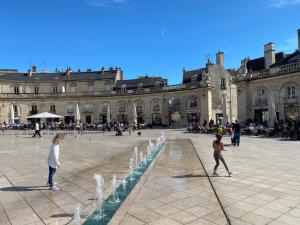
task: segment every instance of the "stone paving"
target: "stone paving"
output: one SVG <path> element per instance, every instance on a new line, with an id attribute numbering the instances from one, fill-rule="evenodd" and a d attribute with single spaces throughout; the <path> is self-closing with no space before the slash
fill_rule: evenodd
<path id="1" fill-rule="evenodd" d="M 140 225 L 144 224 L 159 225 L 173 225 L 188 224 L 192 225 L 205 224 L 228 224 L 223 212 L 197 156 L 197 154 L 189 139 L 176 139 L 168 141 L 164 150 L 159 156 L 141 189 L 136 196 L 133 202 L 125 202 L 122 207 L 128 207 L 127 211 L 121 220 L 111 222 L 110 225 L 116 224 L 125 225 Z M 230 179 L 229 177 L 224 179 Z"/>
<path id="2" fill-rule="evenodd" d="M 46 160 L 51 143 L 52 136 L 45 136 L 41 139 L 22 136 L 0 135 L 0 225 L 61 224 L 71 224 L 73 209 L 76 203 L 80 202 L 86 209 L 85 216 L 91 212 L 95 189 L 94 173 L 101 173 L 105 180 L 105 197 L 110 193 L 108 185 L 113 173 L 116 173 L 119 180 L 126 176 L 129 170 L 128 165 L 134 146 L 145 149 L 148 138 L 155 139 L 161 134 L 161 130 L 143 130 L 140 137 L 135 135 L 131 136 L 116 137 L 113 133 L 81 136 L 76 139 L 72 136 L 67 136 L 61 147 L 61 158 L 62 166 L 57 173 L 56 180 L 61 188 L 58 192 L 49 191 L 46 185 L 48 172 Z M 237 172 L 232 178 L 224 177 L 227 173 L 221 163 L 219 170 L 220 177 L 210 177 L 225 210 L 230 218 L 231 224 L 281 224 L 300 225 L 300 142 L 256 137 L 242 137 L 241 146 L 237 147 L 226 146 L 228 151 L 223 154 L 230 169 Z M 196 218 L 191 221 L 184 221 L 184 216 L 175 216 L 186 213 L 186 208 L 178 208 L 174 205 L 163 210 L 159 207 L 171 204 L 167 198 L 190 198 L 183 196 L 187 189 L 193 189 L 194 193 L 200 198 L 215 202 L 213 195 L 207 198 L 211 191 L 208 186 L 204 185 L 206 178 L 198 175 L 204 175 L 195 154 L 191 157 L 190 148 L 184 148 L 183 154 L 178 154 L 181 145 L 174 144 L 172 140 L 183 138 L 191 140 L 207 171 L 211 174 L 214 164 L 212 145 L 213 135 L 188 134 L 181 130 L 165 130 L 165 134 L 172 147 L 163 152 L 153 168 L 153 173 L 157 173 L 150 182 L 152 188 L 142 186 L 147 192 L 155 195 L 155 179 L 178 182 L 178 195 L 176 190 L 169 192 L 171 188 L 166 188 L 166 202 L 158 201 L 163 204 L 149 206 L 155 215 L 159 214 L 159 221 L 166 225 L 171 220 L 176 224 L 194 224 L 224 224 L 224 219 L 217 219 L 222 217 L 220 213 L 214 214 L 210 212 L 205 214 L 207 207 L 199 206 L 199 211 L 190 211 L 188 218 Z M 168 154 L 178 161 L 175 166 L 168 163 L 165 169 L 162 163 Z M 124 219 L 123 223 L 133 218 L 142 223 L 150 223 L 155 221 L 139 218 L 134 217 L 128 214 Z M 175 175 L 175 171 L 180 175 L 191 173 L 196 177 L 169 178 Z M 229 137 L 224 137 L 225 145 L 230 143 Z M 189 161 L 189 170 L 184 166 Z M 170 217 L 169 213 L 173 213 L 175 217 Z M 192 183 L 190 187 L 184 185 Z M 198 187 L 191 187 L 196 183 Z M 184 186 L 182 191 L 179 187 Z"/>
<path id="3" fill-rule="evenodd" d="M 121 137 L 116 137 L 113 132 L 105 134 L 79 136 L 75 139 L 73 135 L 67 135 L 60 148 L 60 154 L 61 168 L 58 169 L 55 179 L 61 189 L 57 192 L 50 191 L 46 185 L 48 173 L 47 158 L 53 135 L 45 135 L 41 138 L 34 139 L 27 135 L 23 136 L 1 135 L 0 138 L 1 143 L 0 154 L 0 225 L 52 224 L 57 225 L 66 224 L 71 221 L 74 208 L 76 203 L 81 203 L 86 210 L 85 214 L 89 214 L 93 208 L 95 188 L 95 181 L 93 178 L 94 173 L 101 173 L 105 181 L 105 190 L 104 197 L 110 194 L 109 184 L 113 174 L 117 175 L 119 181 L 129 174 L 129 161 L 135 146 L 146 150 L 146 141 L 150 138 L 156 139 L 161 133 L 160 131 L 153 131 L 150 135 L 140 137 L 135 135 L 134 138 L 126 134 Z"/>

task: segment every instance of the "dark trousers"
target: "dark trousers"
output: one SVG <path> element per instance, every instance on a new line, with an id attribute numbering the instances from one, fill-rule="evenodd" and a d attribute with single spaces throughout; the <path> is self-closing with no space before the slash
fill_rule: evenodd
<path id="1" fill-rule="evenodd" d="M 40 131 L 38 130 L 36 130 L 33 136 L 33 137 L 37 136 L 35 135 L 38 134 L 40 138 L 41 136 Z"/>
<path id="2" fill-rule="evenodd" d="M 56 171 L 56 168 L 53 168 L 49 166 L 49 172 L 48 181 L 48 185 L 49 183 L 51 188 L 52 187 L 54 186 L 53 179 L 54 176 Z"/>
<path id="3" fill-rule="evenodd" d="M 221 161 L 224 165 L 227 171 L 229 171 L 229 170 L 225 161 L 222 154 L 217 152 L 214 152 L 214 158 L 216 162 L 216 164 L 214 168 L 214 171 L 215 173 L 219 165 L 219 160 L 221 160 Z"/>
<path id="4" fill-rule="evenodd" d="M 239 132 L 235 133 L 234 134 L 234 142 L 235 140 L 234 145 L 236 144 L 238 147 L 240 143 L 240 137 L 241 133 Z"/>

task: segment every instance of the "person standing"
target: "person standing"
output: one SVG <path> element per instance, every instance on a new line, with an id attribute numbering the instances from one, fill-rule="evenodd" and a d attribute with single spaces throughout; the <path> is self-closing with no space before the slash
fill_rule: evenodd
<path id="1" fill-rule="evenodd" d="M 221 160 L 221 161 L 225 167 L 226 171 L 228 172 L 228 176 L 231 176 L 232 174 L 229 170 L 224 158 L 221 152 L 224 151 L 224 145 L 221 141 L 222 137 L 222 135 L 218 134 L 216 136 L 216 140 L 213 141 L 214 157 L 216 164 L 214 168 L 213 176 L 218 176 L 217 169 L 219 165 L 219 160 Z"/>
<path id="2" fill-rule="evenodd" d="M 60 134 L 56 134 L 54 138 L 53 139 L 52 143 L 48 156 L 48 162 L 49 170 L 48 183 L 47 183 L 50 188 L 50 190 L 55 191 L 59 190 L 59 189 L 56 185 L 56 184 L 53 180 L 54 174 L 55 176 L 56 170 L 59 166 L 60 168 L 59 155 L 59 145 L 62 141 L 63 140 L 63 136 Z"/>
<path id="3" fill-rule="evenodd" d="M 31 137 L 35 137 L 38 133 L 39 137 L 41 137 L 40 130 L 40 126 L 39 122 L 36 122 L 35 125 L 35 132 L 33 136 Z"/>
<path id="4" fill-rule="evenodd" d="M 235 145 L 239 146 L 240 142 L 241 130 L 241 124 L 237 121 L 239 120 L 236 120 L 234 126 L 233 125 L 234 135 L 234 147 Z"/>

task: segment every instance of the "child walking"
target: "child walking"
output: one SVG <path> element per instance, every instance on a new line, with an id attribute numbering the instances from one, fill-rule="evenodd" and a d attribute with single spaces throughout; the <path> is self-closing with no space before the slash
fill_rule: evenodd
<path id="1" fill-rule="evenodd" d="M 221 152 L 224 151 L 224 145 L 221 141 L 222 137 L 222 135 L 218 134 L 216 136 L 216 140 L 213 141 L 214 157 L 216 164 L 214 168 L 214 171 L 212 175 L 217 176 L 218 176 L 217 171 L 217 169 L 219 165 L 219 159 L 223 163 L 228 173 L 228 176 L 231 176 L 232 174 L 229 170 Z"/>
<path id="2" fill-rule="evenodd" d="M 50 149 L 50 151 L 48 155 L 49 176 L 48 179 L 48 186 L 50 186 L 50 190 L 55 191 L 59 190 L 59 189 L 56 185 L 56 184 L 53 180 L 57 167 L 60 167 L 60 164 L 58 160 L 59 158 L 59 144 L 61 143 L 63 139 L 63 135 L 59 134 L 56 134 L 54 138 L 53 137 L 52 145 Z"/>

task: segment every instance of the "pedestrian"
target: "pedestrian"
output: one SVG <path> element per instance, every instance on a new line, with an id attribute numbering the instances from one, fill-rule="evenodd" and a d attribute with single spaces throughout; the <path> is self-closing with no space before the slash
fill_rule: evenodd
<path id="1" fill-rule="evenodd" d="M 130 123 L 128 123 L 128 131 L 130 136 L 131 136 L 132 130 L 132 124 Z"/>
<path id="2" fill-rule="evenodd" d="M 241 128 L 241 124 L 237 121 L 239 120 L 236 120 L 234 126 L 233 125 L 234 135 L 234 146 L 237 146 L 237 148 L 240 144 Z"/>
<path id="3" fill-rule="evenodd" d="M 35 137 L 37 133 L 39 136 L 40 137 L 41 137 L 40 130 L 40 125 L 37 121 L 35 124 L 35 132 L 33 136 L 31 137 Z"/>
<path id="4" fill-rule="evenodd" d="M 224 145 L 221 140 L 222 139 L 222 135 L 218 134 L 216 136 L 216 140 L 213 141 L 214 157 L 216 164 L 214 168 L 213 176 L 218 176 L 217 169 L 219 165 L 219 160 L 221 160 L 221 161 L 225 167 L 227 172 L 228 172 L 228 176 L 231 176 L 232 174 L 229 170 L 224 158 L 223 159 L 222 151 L 226 151 L 224 149 Z"/>
<path id="5" fill-rule="evenodd" d="M 62 141 L 63 139 L 63 135 L 59 134 L 56 134 L 54 138 L 53 137 L 52 145 L 50 149 L 50 151 L 48 155 L 48 161 L 49 171 L 48 182 L 47 184 L 50 188 L 50 190 L 55 191 L 59 190 L 59 189 L 56 185 L 56 184 L 53 180 L 54 174 L 55 176 L 56 170 L 59 166 L 60 168 L 60 162 L 58 161 L 59 157 L 59 145 Z"/>

